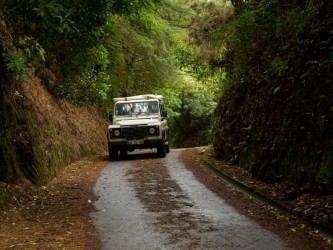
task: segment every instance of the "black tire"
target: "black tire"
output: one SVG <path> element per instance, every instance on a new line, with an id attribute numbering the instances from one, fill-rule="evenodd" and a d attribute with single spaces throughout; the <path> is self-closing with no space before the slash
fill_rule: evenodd
<path id="1" fill-rule="evenodd" d="M 123 147 L 124 148 L 120 148 L 120 154 L 121 158 L 126 158 L 128 153 L 128 152 L 127 148 Z"/>
<path id="2" fill-rule="evenodd" d="M 164 143 L 161 143 L 157 148 L 157 152 L 158 156 L 162 158 L 166 156 L 166 147 Z"/>
<path id="3" fill-rule="evenodd" d="M 166 153 L 169 153 L 170 152 L 169 145 L 167 144 L 165 145 L 166 151 Z"/>
<path id="4" fill-rule="evenodd" d="M 118 155 L 118 147 L 114 146 L 110 146 L 109 144 L 108 148 L 109 154 L 109 158 L 110 160 L 114 160 L 117 159 Z"/>

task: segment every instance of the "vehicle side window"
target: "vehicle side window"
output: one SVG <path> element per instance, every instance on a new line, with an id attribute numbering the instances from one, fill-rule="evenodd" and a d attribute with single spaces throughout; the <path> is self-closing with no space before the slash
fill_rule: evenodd
<path id="1" fill-rule="evenodd" d="M 148 106 L 148 109 L 149 113 L 158 113 L 159 109 L 157 102 L 150 102 Z"/>
<path id="2" fill-rule="evenodd" d="M 163 118 L 164 105 L 162 104 L 160 104 L 160 113 Z"/>

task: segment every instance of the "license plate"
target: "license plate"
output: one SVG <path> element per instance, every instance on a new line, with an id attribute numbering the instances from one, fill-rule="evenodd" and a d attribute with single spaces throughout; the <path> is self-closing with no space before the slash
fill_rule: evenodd
<path id="1" fill-rule="evenodd" d="M 129 145 L 133 145 L 144 144 L 144 141 L 142 140 L 130 140 L 132 141 L 128 141 L 128 143 Z"/>

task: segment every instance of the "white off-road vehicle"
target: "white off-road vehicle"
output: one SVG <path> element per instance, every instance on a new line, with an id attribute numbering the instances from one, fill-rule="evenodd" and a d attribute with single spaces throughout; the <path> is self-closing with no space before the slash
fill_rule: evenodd
<path id="1" fill-rule="evenodd" d="M 168 143 L 169 131 L 167 124 L 167 112 L 164 108 L 162 95 L 156 95 L 149 94 L 145 95 L 142 95 L 126 97 L 114 98 L 114 113 L 110 115 L 109 119 L 111 123 L 108 127 L 108 131 L 107 135 L 109 156 L 111 160 L 120 157 L 125 157 L 129 151 L 134 151 L 135 149 L 156 148 L 159 156 L 164 158 L 168 152 L 169 154 L 169 147 Z"/>

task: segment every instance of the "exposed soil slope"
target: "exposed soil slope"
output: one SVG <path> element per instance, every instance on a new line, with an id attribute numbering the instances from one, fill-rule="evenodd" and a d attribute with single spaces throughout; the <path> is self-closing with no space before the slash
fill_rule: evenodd
<path id="1" fill-rule="evenodd" d="M 34 72 L 31 72 L 30 80 L 22 82 L 16 82 L 8 92 L 2 108 L 7 112 L 1 112 L 2 132 L 0 143 L 0 169 L 1 173 L 0 180 L 7 182 L 11 182 L 22 176 L 38 185 L 42 185 L 52 180 L 59 170 L 63 167 L 83 157 L 96 154 L 106 149 L 106 128 L 108 124 L 97 107 L 93 107 L 75 106 L 63 100 L 55 99 L 41 82 L 39 78 L 35 76 Z"/>
<path id="2" fill-rule="evenodd" d="M 100 157 L 97 159 L 85 159 L 74 163 L 66 167 L 64 171 L 48 185 L 38 188 L 25 181 L 22 181 L 14 185 L 0 183 L 0 192 L 7 194 L 7 198 L 0 204 L 0 249 L 100 249 L 98 238 L 90 221 L 89 214 L 92 208 L 91 203 L 93 199 L 93 187 L 101 169 L 106 165 L 106 157 Z"/>
<path id="3" fill-rule="evenodd" d="M 58 177 L 48 185 L 44 187 L 37 188 L 25 182 L 21 182 L 16 185 L 8 185 L 0 182 L 0 192 L 8 194 L 6 199 L 0 202 L 0 249 L 100 249 L 99 240 L 91 223 L 89 215 L 93 208 L 91 202 L 93 198 L 93 188 L 101 170 L 107 164 L 107 155 L 92 159 L 87 159 L 79 161 L 66 167 Z M 265 227 L 274 231 L 297 248 L 298 244 L 306 245 L 311 249 L 331 249 L 329 242 L 322 239 L 317 232 L 296 219 L 284 213 L 268 208 L 263 205 L 228 187 L 213 176 L 203 167 L 202 160 L 205 155 L 202 148 L 185 150 L 181 158 L 198 179 L 217 194 L 221 196 L 245 215 L 250 217 Z M 233 176 L 245 183 L 259 184 L 252 187 L 280 192 L 279 186 L 259 183 L 248 175 L 238 171 L 234 171 Z M 298 206 L 301 210 L 306 211 L 318 202 L 311 199 L 306 199 L 306 206 Z M 331 208 L 319 211 L 322 214 L 332 215 Z M 217 161 L 214 163 L 227 166 L 225 163 Z M 230 171 L 226 167 L 224 171 Z"/>

